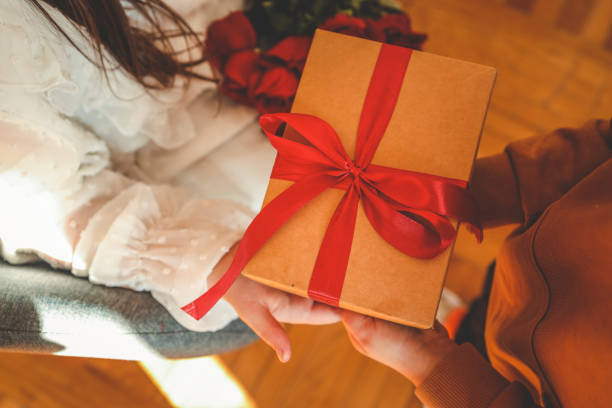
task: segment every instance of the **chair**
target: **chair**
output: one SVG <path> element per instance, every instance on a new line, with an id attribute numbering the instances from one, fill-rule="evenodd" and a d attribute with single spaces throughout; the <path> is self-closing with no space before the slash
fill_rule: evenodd
<path id="1" fill-rule="evenodd" d="M 44 264 L 14 266 L 0 261 L 0 350 L 91 357 L 137 360 L 142 360 L 154 355 L 169 358 L 184 358 L 223 353 L 242 347 L 254 341 L 257 337 L 242 321 L 236 320 L 217 332 L 192 332 L 179 325 L 162 306 L 147 293 L 137 292 L 121 288 L 111 288 L 92 284 L 88 280 L 76 277 L 65 271 L 55 270 Z"/>

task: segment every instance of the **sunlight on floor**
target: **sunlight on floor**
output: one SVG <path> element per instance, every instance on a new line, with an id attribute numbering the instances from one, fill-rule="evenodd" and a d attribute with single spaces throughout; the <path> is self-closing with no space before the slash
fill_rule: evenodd
<path id="1" fill-rule="evenodd" d="M 180 408 L 255 408 L 255 404 L 218 358 L 214 357 L 203 357 L 194 359 L 176 360 L 170 360 L 159 358 L 148 359 L 139 363 L 157 384 L 159 388 L 173 405 Z"/>

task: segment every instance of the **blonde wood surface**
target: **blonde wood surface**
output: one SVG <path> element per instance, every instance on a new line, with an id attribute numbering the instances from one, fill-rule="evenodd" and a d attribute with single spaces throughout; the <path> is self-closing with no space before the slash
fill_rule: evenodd
<path id="1" fill-rule="evenodd" d="M 1 353 L 0 358 L 0 408 L 25 407 L 72 408 L 148 407 L 155 408 L 172 407 L 143 371 L 137 362 L 97 359 L 90 359 L 44 355 L 13 353 Z"/>
<path id="2" fill-rule="evenodd" d="M 293 357 L 287 364 L 280 363 L 273 352 L 262 342 L 258 342 L 240 351 L 219 356 L 227 367 L 240 380 L 259 407 L 330 407 L 403 406 L 395 404 L 406 402 L 412 398 L 412 386 L 402 376 L 371 360 L 364 358 L 353 349 L 341 325 L 337 324 L 331 326 L 316 328 L 305 326 L 293 326 L 288 328 L 293 350 Z"/>
<path id="3" fill-rule="evenodd" d="M 483 135 L 480 156 L 501 152 L 507 143 L 562 126 L 578 126 L 591 117 L 609 118 L 612 114 L 612 0 L 577 1 L 573 0 L 405 0 L 403 4 L 411 16 L 415 29 L 429 34 L 426 51 L 493 66 L 498 69 L 497 82 Z M 237 352 L 221 356 L 221 360 L 261 408 L 290 407 L 399 407 L 416 408 L 421 406 L 414 397 L 411 384 L 393 371 L 362 357 L 352 349 L 340 324 L 322 328 L 290 326 L 289 333 L 293 346 L 293 359 L 287 364 L 280 364 L 273 353 L 261 341 Z M 0 359 L 0 408 L 27 407 L 170 406 L 136 363 L 15 354 L 1 354 Z M 449 269 L 447 285 L 465 299 L 472 299 L 478 295 L 486 267 L 494 258 L 505 236 L 512 230 L 512 226 L 486 231 L 484 244 L 477 245 L 469 234 L 461 229 Z"/>

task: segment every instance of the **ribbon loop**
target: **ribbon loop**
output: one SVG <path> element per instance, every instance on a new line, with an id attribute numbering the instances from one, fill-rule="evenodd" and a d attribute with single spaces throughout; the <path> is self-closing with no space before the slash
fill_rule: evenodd
<path id="1" fill-rule="evenodd" d="M 260 125 L 274 146 L 278 143 L 282 145 L 287 143 L 287 139 L 276 136 L 276 132 L 284 124 L 291 128 L 308 142 L 320 153 L 324 155 L 329 160 L 330 164 L 340 169 L 345 162 L 350 159 L 346 153 L 335 130 L 325 121 L 315 116 L 302 114 L 282 114 L 262 115 L 260 119 Z"/>

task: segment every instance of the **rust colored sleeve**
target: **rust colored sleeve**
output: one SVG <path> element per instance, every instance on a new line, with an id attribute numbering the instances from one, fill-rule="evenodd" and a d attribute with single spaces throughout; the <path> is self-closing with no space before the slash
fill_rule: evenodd
<path id="1" fill-rule="evenodd" d="M 591 120 L 579 129 L 562 128 L 541 136 L 519 140 L 508 145 L 503 153 L 480 159 L 476 161 L 470 184 L 470 188 L 475 197 L 481 212 L 481 218 L 485 227 L 491 227 L 505 224 L 530 222 L 537 218 L 543 210 L 563 195 L 583 178 L 604 162 L 612 158 L 612 133 L 609 121 L 599 120 Z"/>
<path id="2" fill-rule="evenodd" d="M 472 345 L 464 344 L 444 358 L 416 390 L 417 397 L 429 408 L 538 408 L 526 388 L 517 382 L 510 383 L 496 371 L 476 350 Z"/>

